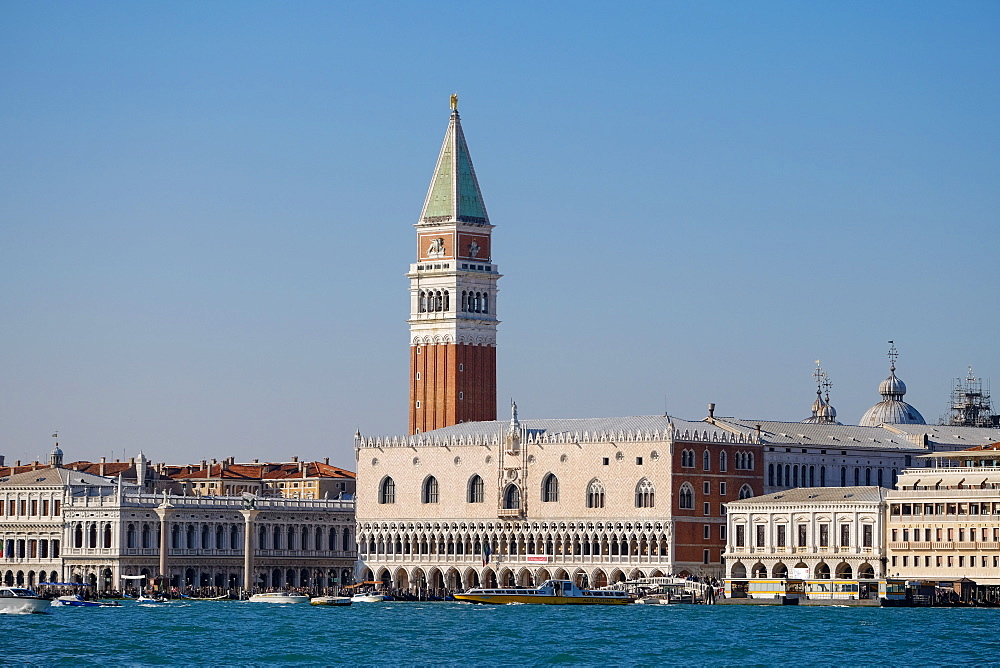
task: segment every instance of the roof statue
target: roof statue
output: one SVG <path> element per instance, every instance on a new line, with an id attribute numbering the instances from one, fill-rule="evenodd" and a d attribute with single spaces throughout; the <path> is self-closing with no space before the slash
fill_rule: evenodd
<path id="1" fill-rule="evenodd" d="M 816 398 L 812 406 L 812 415 L 801 422 L 805 424 L 841 424 L 836 420 L 837 412 L 829 402 L 830 400 L 829 392 L 832 387 L 832 383 L 829 379 L 828 374 L 821 368 L 819 359 L 817 361 L 813 376 L 817 383 Z M 824 389 L 827 393 L 824 401 L 823 393 Z"/>
<path id="2" fill-rule="evenodd" d="M 882 400 L 867 410 L 858 423 L 862 426 L 877 426 L 881 424 L 927 424 L 921 414 L 912 406 L 903 400 L 906 390 L 906 386 L 895 374 L 895 362 L 898 357 L 898 353 L 893 341 L 889 340 L 890 347 L 888 355 L 890 362 L 890 375 L 879 384 L 879 393 L 883 396 Z"/>
<path id="3" fill-rule="evenodd" d="M 418 224 L 454 222 L 489 225 L 489 221 L 457 109 L 458 97 L 454 93 L 451 97 L 451 116 L 432 179 Z"/>

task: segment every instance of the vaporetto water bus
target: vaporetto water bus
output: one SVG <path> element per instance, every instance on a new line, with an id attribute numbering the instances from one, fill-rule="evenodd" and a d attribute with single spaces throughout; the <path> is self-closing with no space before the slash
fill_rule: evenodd
<path id="1" fill-rule="evenodd" d="M 532 589 L 499 588 L 495 589 L 473 588 L 463 593 L 453 595 L 456 601 L 493 604 L 510 604 L 515 603 L 561 605 L 606 605 L 627 604 L 633 601 L 633 597 L 623 591 L 597 589 L 599 590 L 581 589 L 570 580 L 546 580 L 539 587 Z"/>

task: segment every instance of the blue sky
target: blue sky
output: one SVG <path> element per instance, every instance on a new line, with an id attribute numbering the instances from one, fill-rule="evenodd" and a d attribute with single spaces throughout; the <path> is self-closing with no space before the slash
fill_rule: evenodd
<path id="1" fill-rule="evenodd" d="M 999 379 L 996 251 L 1000 172 L 1000 3 L 660 2 L 641 3 L 29 2 L 0 2 L 0 282 L 1 453 L 11 460 L 45 456 L 55 429 L 69 459 L 130 455 L 142 448 L 155 462 L 322 456 L 351 469 L 353 433 L 403 434 L 407 425 L 407 270 L 414 253 L 414 229 L 447 122 L 449 93 L 455 92 L 494 230 L 494 259 L 501 268 L 499 398 L 515 397 L 525 418 L 669 413 L 699 420 L 713 401 L 720 415 L 797 421 L 809 415 L 814 360 L 820 359 L 833 380 L 832 400 L 844 422 L 857 422 L 887 374 L 886 340 L 896 340 L 908 399 L 932 422 L 945 412 L 952 383 L 971 364 L 982 377 Z"/>

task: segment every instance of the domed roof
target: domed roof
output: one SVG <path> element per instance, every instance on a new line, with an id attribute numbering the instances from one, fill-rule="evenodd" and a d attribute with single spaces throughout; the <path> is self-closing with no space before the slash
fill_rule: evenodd
<path id="1" fill-rule="evenodd" d="M 54 456 L 56 455 L 61 456 L 64 454 L 60 447 L 59 448 L 58 443 L 50 453 L 50 456 Z"/>
<path id="2" fill-rule="evenodd" d="M 878 426 L 882 424 L 926 424 L 924 418 L 912 405 L 897 399 L 889 399 L 878 403 L 866 411 L 859 423 L 860 426 Z"/>
<path id="3" fill-rule="evenodd" d="M 881 382 L 879 386 L 879 393 L 884 396 L 902 396 L 906 394 L 906 387 L 904 383 L 894 375 L 894 369 L 893 369 L 890 376 Z"/>
<path id="4" fill-rule="evenodd" d="M 882 424 L 927 424 L 921 414 L 912 406 L 903 400 L 906 390 L 905 383 L 895 376 L 895 360 L 898 355 L 894 346 L 890 340 L 890 376 L 881 382 L 879 386 L 879 392 L 882 396 L 882 400 L 867 410 L 859 422 L 859 426 L 878 426 Z"/>

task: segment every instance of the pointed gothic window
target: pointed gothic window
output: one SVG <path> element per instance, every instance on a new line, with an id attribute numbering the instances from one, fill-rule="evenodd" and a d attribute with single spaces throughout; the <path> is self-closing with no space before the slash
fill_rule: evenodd
<path id="1" fill-rule="evenodd" d="M 605 504 L 605 489 L 603 484 L 599 479 L 595 479 L 590 482 L 587 492 L 586 502 L 587 508 L 604 508 Z"/>
<path id="2" fill-rule="evenodd" d="M 681 487 L 678 496 L 678 505 L 680 509 L 694 509 L 694 492 L 693 488 L 689 483 L 685 482 Z"/>
<path id="3" fill-rule="evenodd" d="M 443 310 L 446 312 L 450 311 L 450 298 L 449 291 L 445 290 L 443 294 Z"/>
<path id="4" fill-rule="evenodd" d="M 390 477 L 385 477 L 380 485 L 379 500 L 379 504 L 391 504 L 395 503 L 395 485 L 393 479 Z"/>
<path id="5" fill-rule="evenodd" d="M 504 494 L 504 500 L 503 507 L 506 509 L 517 509 L 520 507 L 519 494 L 519 490 L 517 486 L 513 484 L 509 484 L 505 489 Z"/>
<path id="6" fill-rule="evenodd" d="M 482 313 L 489 313 L 488 294 L 484 292 L 482 299 Z"/>
<path id="7" fill-rule="evenodd" d="M 752 497 L 754 494 L 752 488 L 748 485 L 744 484 L 741 488 L 739 492 L 739 500 Z"/>
<path id="8" fill-rule="evenodd" d="M 728 455 L 726 451 L 721 451 L 719 457 L 719 467 L 721 472 L 726 472 L 728 467 Z"/>
<path id="9" fill-rule="evenodd" d="M 710 471 L 710 452 L 706 449 L 703 453 L 703 471 Z"/>
<path id="10" fill-rule="evenodd" d="M 423 487 L 422 502 L 426 504 L 438 503 L 439 499 L 439 489 L 438 482 L 434 476 L 428 476 L 424 483 Z"/>
<path id="11" fill-rule="evenodd" d="M 484 503 L 484 480 L 477 474 L 470 479 L 468 490 L 468 503 Z"/>
<path id="12" fill-rule="evenodd" d="M 542 492 L 542 502 L 558 502 L 558 479 L 554 474 L 550 473 L 543 479 Z"/>
<path id="13" fill-rule="evenodd" d="M 644 477 L 638 484 L 636 488 L 635 499 L 635 505 L 639 508 L 650 508 L 654 507 L 654 488 L 652 482 Z"/>

